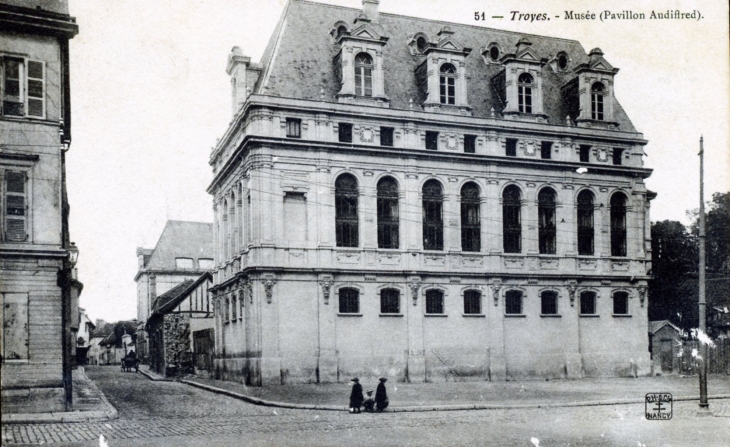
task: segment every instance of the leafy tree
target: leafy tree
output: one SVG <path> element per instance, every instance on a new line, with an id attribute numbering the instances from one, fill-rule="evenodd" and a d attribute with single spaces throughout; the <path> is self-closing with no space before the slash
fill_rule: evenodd
<path id="1" fill-rule="evenodd" d="M 85 340 L 84 337 L 79 336 L 77 340 L 77 345 L 79 346 L 83 346 L 85 344 Z"/>

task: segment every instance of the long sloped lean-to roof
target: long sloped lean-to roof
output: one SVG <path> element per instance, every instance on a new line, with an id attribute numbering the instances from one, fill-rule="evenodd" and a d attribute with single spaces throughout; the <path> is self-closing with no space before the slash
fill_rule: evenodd
<path id="1" fill-rule="evenodd" d="M 589 58 L 581 44 L 574 40 L 526 34 L 488 28 L 384 13 L 380 13 L 379 27 L 389 39 L 383 50 L 383 62 L 386 94 L 391 101 L 391 109 L 409 109 L 409 101 L 413 99 L 415 109 L 421 108 L 416 100 L 421 96 L 414 71 L 422 61 L 422 56 L 412 55 L 407 45 L 408 40 L 418 33 L 423 33 L 433 40 L 444 26 L 448 25 L 454 33 L 453 38 L 464 46 L 474 50 L 465 58 L 468 81 L 468 101 L 475 117 L 490 117 L 492 107 L 498 113 L 504 108 L 491 85 L 492 77 L 505 68 L 498 64 L 486 64 L 480 51 L 494 41 L 504 53 L 514 53 L 519 40 L 525 36 L 532 44 L 532 48 L 541 58 L 552 59 L 561 51 L 568 55 L 571 68 L 589 62 Z M 352 24 L 363 10 L 298 0 L 290 0 L 262 57 L 262 75 L 255 90 L 258 94 L 319 101 L 323 92 L 326 101 L 334 101 L 340 87 L 332 61 L 340 50 L 329 33 L 336 22 L 341 21 Z M 556 72 L 547 63 L 543 68 L 543 87 L 544 111 L 551 124 L 564 124 L 568 111 L 561 87 L 576 76 L 572 71 Z M 616 101 L 614 112 L 621 131 L 637 132 L 622 107 Z"/>

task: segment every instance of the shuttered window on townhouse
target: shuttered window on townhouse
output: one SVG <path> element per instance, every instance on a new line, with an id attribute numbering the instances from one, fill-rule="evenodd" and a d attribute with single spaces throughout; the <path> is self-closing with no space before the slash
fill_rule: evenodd
<path id="1" fill-rule="evenodd" d="M 23 172 L 6 171 L 5 176 L 4 224 L 5 236 L 5 240 L 11 242 L 23 242 L 27 240 L 26 223 L 27 219 L 26 174 Z"/>
<path id="2" fill-rule="evenodd" d="M 8 116 L 24 116 L 23 103 L 23 92 L 24 82 L 22 82 L 23 74 L 23 63 L 22 59 L 18 59 L 7 57 L 2 59 L 2 73 L 3 77 L 2 92 L 2 114 Z"/>
<path id="3" fill-rule="evenodd" d="M 45 66 L 43 62 L 29 60 L 27 72 L 27 95 L 26 104 L 27 116 L 41 118 L 45 118 Z"/>

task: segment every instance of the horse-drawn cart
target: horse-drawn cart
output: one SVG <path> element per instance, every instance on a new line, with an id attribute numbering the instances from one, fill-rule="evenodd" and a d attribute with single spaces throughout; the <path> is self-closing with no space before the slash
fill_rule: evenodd
<path id="1" fill-rule="evenodd" d="M 137 373 L 139 370 L 139 360 L 135 357 L 127 356 L 122 359 L 121 364 L 121 372 L 131 372 L 133 368 Z"/>

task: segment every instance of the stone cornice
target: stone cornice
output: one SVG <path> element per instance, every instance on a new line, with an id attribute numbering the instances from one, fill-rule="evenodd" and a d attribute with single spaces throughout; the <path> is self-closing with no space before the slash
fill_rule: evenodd
<path id="1" fill-rule="evenodd" d="M 56 36 L 62 36 L 69 39 L 75 36 L 79 30 L 74 17 L 67 15 L 41 10 L 0 4 L 0 28 L 36 34 L 40 34 Z"/>

